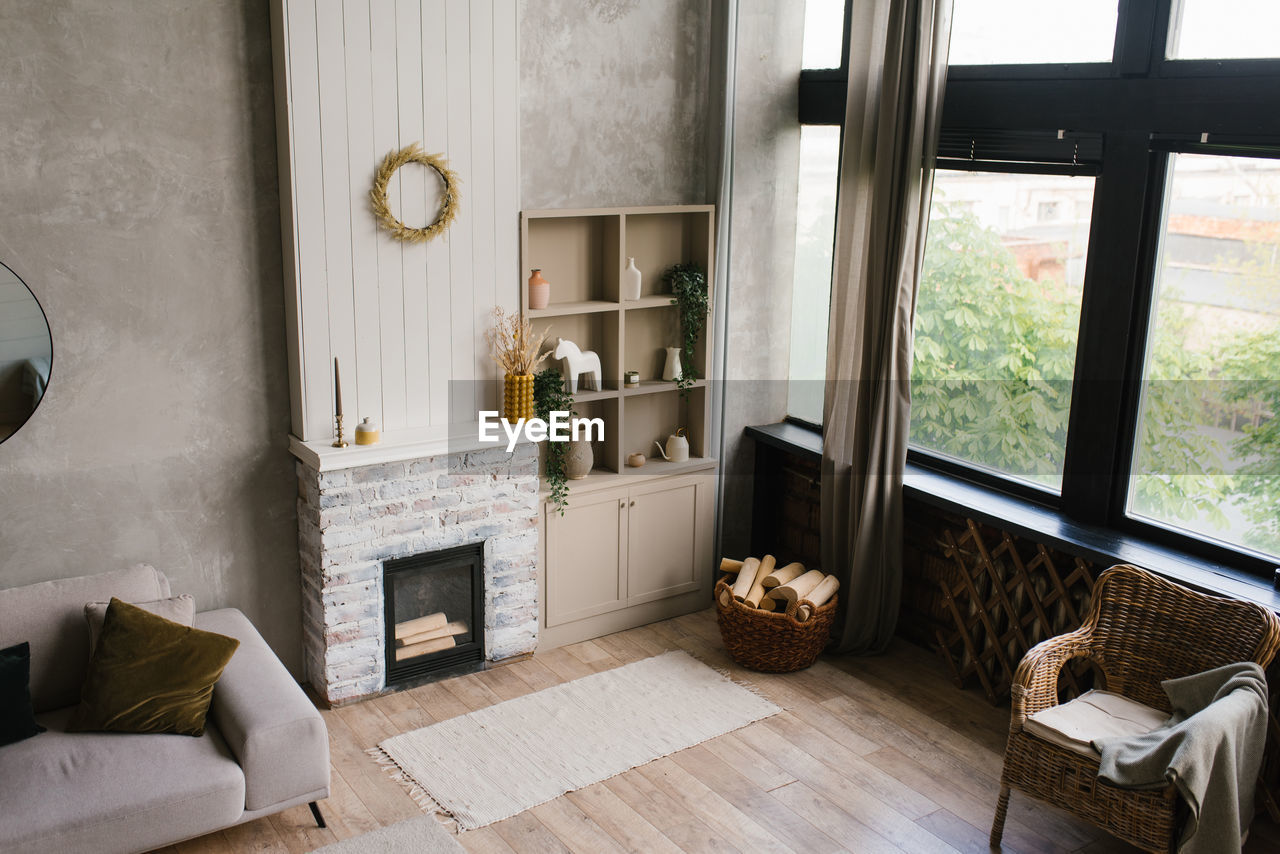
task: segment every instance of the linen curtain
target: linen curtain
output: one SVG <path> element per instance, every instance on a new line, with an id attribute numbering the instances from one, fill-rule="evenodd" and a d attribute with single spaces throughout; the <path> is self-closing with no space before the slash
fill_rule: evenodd
<path id="1" fill-rule="evenodd" d="M 909 428 L 912 327 L 918 278 L 922 262 L 950 36 L 951 0 L 853 0 L 848 85 L 839 189 L 824 405 L 824 444 L 821 481 L 821 546 L 823 566 L 841 579 L 841 613 L 833 634 L 833 650 L 840 652 L 880 652 L 888 645 L 895 628 L 901 594 L 902 488 Z"/>

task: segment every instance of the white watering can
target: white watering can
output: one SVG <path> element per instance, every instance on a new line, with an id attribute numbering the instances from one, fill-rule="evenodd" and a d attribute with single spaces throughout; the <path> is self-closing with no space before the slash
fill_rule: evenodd
<path id="1" fill-rule="evenodd" d="M 666 442 L 665 450 L 661 442 L 654 441 L 664 459 L 673 462 L 683 462 L 689 459 L 689 443 L 684 434 L 684 428 L 678 428 L 676 433 L 669 436 Z"/>

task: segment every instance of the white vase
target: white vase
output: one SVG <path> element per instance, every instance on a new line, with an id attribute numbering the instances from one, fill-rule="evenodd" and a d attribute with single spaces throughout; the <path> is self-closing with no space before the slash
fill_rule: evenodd
<path id="1" fill-rule="evenodd" d="M 627 257 L 628 264 L 622 273 L 621 282 L 621 297 L 623 301 L 630 301 L 639 300 L 641 293 L 641 273 L 635 265 L 635 257 Z"/>
<path id="2" fill-rule="evenodd" d="M 666 359 L 662 379 L 666 381 L 675 381 L 680 379 L 682 375 L 681 354 L 681 348 L 677 347 L 666 347 Z"/>

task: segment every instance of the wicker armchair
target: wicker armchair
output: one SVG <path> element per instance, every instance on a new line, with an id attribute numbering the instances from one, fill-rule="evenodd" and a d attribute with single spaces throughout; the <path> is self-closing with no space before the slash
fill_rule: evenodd
<path id="1" fill-rule="evenodd" d="M 1080 629 L 1042 642 L 1022 658 L 1012 684 L 1012 717 L 1003 768 L 1000 794 L 989 841 L 993 847 L 1000 845 L 1011 789 L 1015 788 L 1031 796 L 1067 810 L 1123 840 L 1151 852 L 1174 852 L 1185 807 L 1173 785 L 1157 790 L 1121 789 L 1097 777 L 1099 762 L 1028 734 L 1022 729 L 1028 716 L 1059 703 L 1058 682 L 1061 668 L 1071 659 L 1088 658 L 1102 672 L 1107 689 L 1163 711 L 1171 711 L 1160 682 L 1246 659 L 1267 667 L 1280 646 L 1280 621 L 1272 611 L 1251 603 L 1203 595 L 1132 566 L 1118 565 L 1103 573 L 1095 586 L 1089 610 Z"/>

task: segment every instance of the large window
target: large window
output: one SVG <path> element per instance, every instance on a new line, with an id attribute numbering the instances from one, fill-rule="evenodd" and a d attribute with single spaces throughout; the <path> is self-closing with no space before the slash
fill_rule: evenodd
<path id="1" fill-rule="evenodd" d="M 1280 160 L 1174 154 L 1167 183 L 1155 285 L 1155 303 L 1146 340 L 1144 374 L 1128 508 L 1136 516 L 1199 535 L 1280 556 L 1280 346 Z"/>
<path id="2" fill-rule="evenodd" d="M 944 456 L 1058 492 L 1061 486 L 1094 183 L 1093 178 L 1052 175 L 941 171 L 936 174 L 923 270 L 917 298 L 912 386 L 911 444 Z"/>
<path id="3" fill-rule="evenodd" d="M 1117 17 L 1117 0 L 1076 0 L 1059 3 L 1029 2 L 1025 0 L 957 0 L 954 7 L 950 54 L 952 65 L 1035 64 L 1058 63 L 1108 62 L 1112 59 Z"/>
<path id="4" fill-rule="evenodd" d="M 801 128 L 800 166 L 798 187 L 796 247 L 794 270 L 788 409 L 791 415 L 809 423 L 821 424 L 823 416 L 823 399 L 835 222 L 840 133 L 839 127 L 814 125 Z"/>
<path id="5" fill-rule="evenodd" d="M 1167 56 L 1178 59 L 1280 58 L 1280 4 L 1273 0 L 1175 0 L 1168 38 Z"/>
<path id="6" fill-rule="evenodd" d="M 1061 4 L 990 0 L 956 0 L 942 134 L 915 321 L 910 458 L 915 463 L 1057 509 L 1068 518 L 1155 540 L 1252 572 L 1267 575 L 1280 558 L 1280 5 L 1270 0 L 1081 0 Z M 846 65 L 832 66 L 835 49 L 826 47 L 827 63 L 801 74 L 799 118 L 804 135 L 794 303 L 793 377 L 806 380 L 822 364 L 830 281 L 830 223 L 825 212 L 834 209 L 836 145 L 845 101 Z M 808 422 L 821 418 L 821 384 L 796 382 L 789 402 L 792 415 Z"/>

